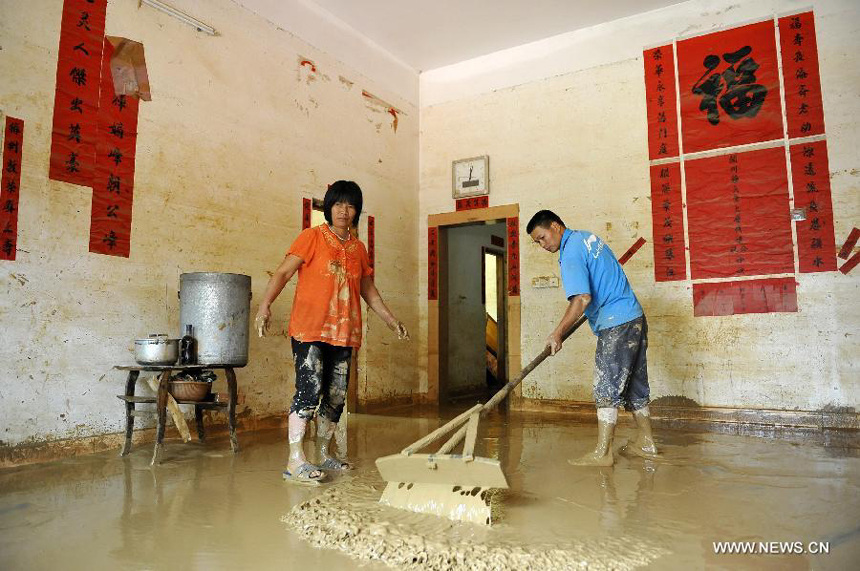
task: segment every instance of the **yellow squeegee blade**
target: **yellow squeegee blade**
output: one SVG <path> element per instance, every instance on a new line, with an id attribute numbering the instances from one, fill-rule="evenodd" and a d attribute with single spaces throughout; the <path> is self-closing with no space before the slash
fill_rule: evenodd
<path id="1" fill-rule="evenodd" d="M 454 486 L 447 484 L 439 484 L 388 482 L 380 500 L 381 504 L 404 510 L 443 517 L 458 521 L 464 521 L 482 525 L 491 525 L 493 518 L 492 502 L 495 495 L 492 488 Z"/>
<path id="2" fill-rule="evenodd" d="M 493 488 L 508 488 L 508 483 L 498 460 L 479 457 L 465 457 L 461 455 L 405 454 L 396 454 L 377 459 L 376 464 L 381 476 L 388 482 L 380 500 L 382 504 L 401 509 L 485 525 L 490 525 L 493 519 L 491 501 L 495 496 Z"/>

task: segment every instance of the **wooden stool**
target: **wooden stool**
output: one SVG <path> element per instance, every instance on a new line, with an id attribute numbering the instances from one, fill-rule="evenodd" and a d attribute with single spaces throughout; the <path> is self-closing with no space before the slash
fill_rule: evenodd
<path id="1" fill-rule="evenodd" d="M 232 452 L 237 453 L 239 449 L 235 429 L 235 411 L 237 396 L 237 383 L 233 366 L 217 365 L 167 365 L 165 366 L 114 366 L 116 370 L 128 371 L 125 394 L 116 396 L 125 403 L 126 413 L 126 436 L 121 456 L 127 455 L 131 451 L 134 417 L 157 413 L 158 417 L 156 440 L 151 465 L 158 463 L 162 449 L 167 416 L 168 384 L 172 372 L 191 372 L 206 369 L 223 369 L 227 380 L 229 398 L 227 404 L 213 401 L 192 401 L 176 400 L 177 404 L 187 404 L 194 405 L 198 439 L 204 442 L 203 409 L 227 408 L 229 433 Z M 137 379 L 142 371 L 160 373 L 157 393 L 156 397 L 134 396 Z M 156 403 L 156 411 L 137 411 L 134 406 L 139 403 Z"/>

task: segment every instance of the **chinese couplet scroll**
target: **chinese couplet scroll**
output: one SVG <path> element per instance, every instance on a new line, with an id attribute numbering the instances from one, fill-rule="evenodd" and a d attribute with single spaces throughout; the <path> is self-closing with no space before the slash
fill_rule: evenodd
<path id="1" fill-rule="evenodd" d="M 836 270 L 836 253 L 825 133 L 813 12 L 804 12 L 680 40 L 643 51 L 650 167 L 655 275 L 656 281 L 694 280 L 694 315 L 714 315 L 797 310 L 794 274 Z M 792 222 L 792 208 L 801 214 Z"/>

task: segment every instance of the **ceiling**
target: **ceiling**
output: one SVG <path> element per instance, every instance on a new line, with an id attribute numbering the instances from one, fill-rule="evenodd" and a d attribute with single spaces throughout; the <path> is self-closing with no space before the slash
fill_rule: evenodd
<path id="1" fill-rule="evenodd" d="M 422 72 L 575 30 L 677 4 L 678 0 L 376 0 L 297 0 L 317 12 L 327 13 L 365 37 L 414 70 Z M 283 14 L 268 14 L 273 21 L 285 20 L 288 16 L 290 2 L 264 2 L 269 10 L 281 10 Z M 241 5 L 261 4 L 254 0 L 237 0 Z"/>

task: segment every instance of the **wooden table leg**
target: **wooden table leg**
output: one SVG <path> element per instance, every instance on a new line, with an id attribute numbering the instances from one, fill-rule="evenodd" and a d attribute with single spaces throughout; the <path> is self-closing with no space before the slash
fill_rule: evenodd
<path id="1" fill-rule="evenodd" d="M 205 438 L 203 419 L 203 409 L 199 406 L 195 405 L 195 413 L 197 432 L 198 438 L 200 442 L 204 442 Z"/>
<path id="2" fill-rule="evenodd" d="M 132 445 L 132 440 L 134 420 L 133 413 L 135 409 L 135 405 L 133 402 L 125 401 L 126 417 L 126 428 L 125 441 L 121 452 L 121 456 L 125 456 L 130 452 Z M 134 396 L 136 383 L 140 372 L 135 370 L 129 371 L 126 383 L 125 396 L 129 397 Z"/>
<path id="3" fill-rule="evenodd" d="M 167 411 L 168 382 L 171 370 L 167 369 L 162 372 L 159 382 L 157 397 L 157 405 L 158 419 L 156 439 L 151 465 L 155 465 L 159 462 L 159 458 L 162 448 L 166 422 Z"/>
<path id="4" fill-rule="evenodd" d="M 228 424 L 230 436 L 231 448 L 234 454 L 238 452 L 239 448 L 235 428 L 235 412 L 237 397 L 237 385 L 235 373 L 232 367 L 225 367 L 225 372 L 227 380 L 229 394 L 228 411 Z"/>

